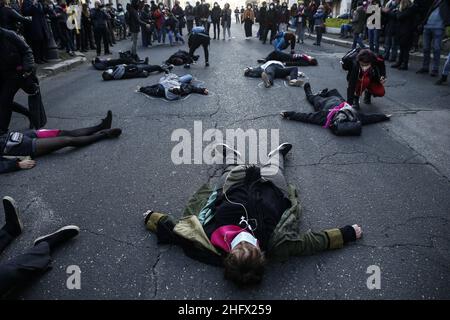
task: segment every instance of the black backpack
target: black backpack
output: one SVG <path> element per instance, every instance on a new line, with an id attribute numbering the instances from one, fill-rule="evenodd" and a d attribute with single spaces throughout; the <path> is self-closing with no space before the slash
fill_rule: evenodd
<path id="1" fill-rule="evenodd" d="M 349 71 L 351 70 L 353 66 L 357 56 L 362 48 L 358 48 L 360 47 L 353 49 L 346 53 L 342 58 L 340 62 L 341 62 L 342 67 L 345 71 Z"/>

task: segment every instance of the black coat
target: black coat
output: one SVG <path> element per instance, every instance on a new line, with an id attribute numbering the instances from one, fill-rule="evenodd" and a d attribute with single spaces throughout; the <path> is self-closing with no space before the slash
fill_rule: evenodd
<path id="1" fill-rule="evenodd" d="M 397 22 L 398 20 L 397 29 L 397 35 L 399 42 L 400 46 L 405 46 L 412 45 L 414 34 L 415 29 L 416 31 L 416 25 L 411 22 L 415 21 L 416 15 L 416 6 L 412 6 L 401 12 L 399 10 L 397 13 Z"/>
<path id="2" fill-rule="evenodd" d="M 213 23 L 218 23 L 220 22 L 220 18 L 222 14 L 222 11 L 220 7 L 214 7 L 211 11 L 211 19 Z"/>
<path id="3" fill-rule="evenodd" d="M 46 8 L 39 2 L 34 5 L 32 0 L 25 0 L 23 3 L 23 11 L 24 15 L 32 17 L 32 22 L 26 28 L 27 32 L 33 41 L 47 41 L 49 37 L 49 27 L 48 27 L 46 15 L 48 11 L 48 8 Z"/>
<path id="4" fill-rule="evenodd" d="M 138 12 L 135 8 L 131 7 L 129 11 L 129 24 L 130 32 L 133 33 L 139 33 L 141 24 L 142 25 L 144 26 L 147 24 L 141 20 L 139 16 Z"/>
<path id="5" fill-rule="evenodd" d="M 21 69 L 28 72 L 33 70 L 34 66 L 35 66 L 34 61 L 33 53 L 31 49 L 25 41 L 18 35 L 14 32 L 6 29 L 0 28 L 0 72 L 3 73 L 9 72 L 16 73 L 18 69 Z"/>
<path id="6" fill-rule="evenodd" d="M 0 27 L 11 30 L 16 31 L 17 31 L 17 23 L 20 22 L 24 24 L 27 24 L 31 22 L 31 21 L 22 16 L 19 12 L 12 8 L 3 6 L 4 7 L 0 7 Z"/>
<path id="7" fill-rule="evenodd" d="M 107 13 L 103 10 L 99 8 L 93 8 L 91 12 L 91 19 L 94 30 L 103 29 L 107 28 L 108 17 Z"/>

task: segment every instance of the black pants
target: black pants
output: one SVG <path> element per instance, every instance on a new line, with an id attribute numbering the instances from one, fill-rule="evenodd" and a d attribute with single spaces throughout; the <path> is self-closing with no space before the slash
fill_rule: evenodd
<path id="1" fill-rule="evenodd" d="M 267 41 L 267 37 L 270 30 L 271 33 L 269 42 L 272 43 L 273 39 L 274 39 L 277 32 L 276 26 L 274 25 L 266 27 L 264 29 L 263 43 L 265 43 Z"/>
<path id="2" fill-rule="evenodd" d="M 29 249 L 23 254 L 19 255 L 12 259 L 0 265 L 0 298 L 4 298 L 15 289 L 21 287 L 31 281 L 37 276 L 41 274 L 48 269 L 51 260 L 50 253 L 50 249 L 47 242 L 42 242 L 35 246 Z M 4 230 L 0 229 L 0 255 L 8 245 L 12 242 L 13 238 Z"/>
<path id="3" fill-rule="evenodd" d="M 274 78 L 285 78 L 289 75 L 291 80 L 299 78 L 298 77 L 298 68 L 296 67 L 283 67 L 279 65 L 275 64 L 277 65 L 269 65 L 265 70 L 266 74 L 267 74 L 271 83 L 273 83 Z"/>
<path id="4" fill-rule="evenodd" d="M 193 28 L 194 20 L 187 20 L 187 32 L 190 33 Z"/>
<path id="5" fill-rule="evenodd" d="M 265 29 L 261 23 L 259 24 L 258 37 L 259 35 L 259 40 L 262 40 L 260 41 L 264 40 L 265 30 Z"/>
<path id="6" fill-rule="evenodd" d="M 203 39 L 199 37 L 192 41 L 189 52 L 190 57 L 193 58 L 196 50 L 197 49 L 201 46 L 203 46 L 205 57 L 205 62 L 209 62 L 209 61 L 208 41 L 206 37 L 203 41 Z"/>
<path id="7" fill-rule="evenodd" d="M 35 60 L 40 61 L 45 60 L 47 52 L 47 39 L 43 38 L 45 39 L 37 40 L 33 39 L 32 44 L 32 49 Z"/>
<path id="8" fill-rule="evenodd" d="M 214 39 L 216 39 L 216 28 L 217 30 L 217 39 L 221 38 L 220 37 L 220 23 L 218 22 L 213 22 L 214 35 Z"/>
<path id="9" fill-rule="evenodd" d="M 307 91 L 305 90 L 306 97 L 309 102 L 313 105 L 315 111 L 327 111 L 345 101 L 345 100 L 335 88 L 331 90 L 317 94 L 312 94 L 311 90 Z"/>
<path id="10" fill-rule="evenodd" d="M 93 37 L 92 33 L 92 29 L 91 24 L 87 23 L 83 24 L 82 27 L 81 31 L 84 35 L 82 38 L 82 47 L 86 49 L 86 50 L 91 49 L 91 50 L 96 48 Z"/>
<path id="11" fill-rule="evenodd" d="M 399 57 L 398 64 L 402 66 L 406 66 L 407 68 L 409 61 L 410 51 L 412 46 L 412 42 L 408 43 L 401 43 L 400 46 Z"/>
<path id="12" fill-rule="evenodd" d="M 0 133 L 7 131 L 9 127 L 12 115 L 14 100 L 15 95 L 21 87 L 24 80 L 20 76 L 15 74 L 11 74 L 10 76 L 6 75 L 0 75 Z"/>
<path id="13" fill-rule="evenodd" d="M 245 20 L 244 22 L 245 36 L 248 37 L 252 37 L 252 26 L 253 24 L 251 20 Z"/>
<path id="14" fill-rule="evenodd" d="M 103 41 L 105 54 L 109 53 L 109 39 L 108 32 L 107 28 L 101 28 L 97 29 L 94 29 L 94 35 L 96 46 L 97 51 L 97 55 L 100 55 L 101 53 L 101 43 L 103 39 Z"/>

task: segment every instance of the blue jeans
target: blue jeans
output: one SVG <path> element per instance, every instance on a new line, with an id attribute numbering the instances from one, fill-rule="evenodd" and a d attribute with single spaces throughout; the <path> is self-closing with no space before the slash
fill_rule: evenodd
<path id="1" fill-rule="evenodd" d="M 368 29 L 369 47 L 371 51 L 377 54 L 379 53 L 379 31 L 381 30 L 375 29 Z"/>
<path id="2" fill-rule="evenodd" d="M 366 48 L 361 37 L 361 34 L 357 33 L 354 33 L 353 40 L 352 50 L 353 49 L 355 49 L 357 45 L 358 44 L 362 49 Z"/>
<path id="3" fill-rule="evenodd" d="M 444 34 L 444 29 L 431 29 L 425 28 L 423 32 L 423 52 L 424 56 L 423 61 L 423 68 L 428 70 L 430 65 L 431 57 L 431 45 L 433 40 L 433 59 L 432 72 L 438 72 L 440 63 L 440 56 L 442 39 Z"/>
<path id="4" fill-rule="evenodd" d="M 443 70 L 442 75 L 447 76 L 449 75 L 450 71 L 450 53 L 447 57 L 446 61 L 444 65 L 444 69 Z"/>

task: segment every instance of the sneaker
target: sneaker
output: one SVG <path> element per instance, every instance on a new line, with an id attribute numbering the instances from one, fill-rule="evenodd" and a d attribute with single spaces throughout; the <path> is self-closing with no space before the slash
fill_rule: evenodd
<path id="1" fill-rule="evenodd" d="M 264 63 L 267 61 L 264 59 L 258 59 L 257 62 L 260 63 Z"/>
<path id="2" fill-rule="evenodd" d="M 288 143 L 283 143 L 280 145 L 275 149 L 271 151 L 268 155 L 268 157 L 272 157 L 274 155 L 278 152 L 283 155 L 284 158 L 287 154 L 292 148 L 292 144 Z"/>
<path id="3" fill-rule="evenodd" d="M 272 85 L 271 84 L 270 80 L 266 72 L 263 72 L 261 75 L 261 77 L 263 81 L 266 88 L 268 88 Z"/>
<path id="4" fill-rule="evenodd" d="M 80 230 L 78 226 L 73 225 L 69 225 L 61 228 L 54 232 L 37 238 L 34 242 L 35 246 L 42 242 L 46 242 L 48 243 L 51 250 L 53 249 L 64 242 L 65 242 L 75 237 L 79 234 Z"/>
<path id="5" fill-rule="evenodd" d="M 299 87 L 303 85 L 303 80 L 299 79 L 291 79 L 293 80 L 289 80 L 289 85 L 291 86 L 295 86 Z"/>
<path id="6" fill-rule="evenodd" d="M 184 68 L 189 69 L 190 68 L 190 64 L 186 64 L 185 63 Z"/>
<path id="7" fill-rule="evenodd" d="M 19 210 L 16 203 L 14 199 L 8 196 L 3 197 L 3 202 L 5 217 L 5 223 L 4 230 L 7 231 L 10 236 L 16 237 L 21 234 L 23 229 L 23 225 L 19 217 Z"/>
<path id="8" fill-rule="evenodd" d="M 437 77 L 438 75 L 438 71 L 433 70 L 432 72 L 431 70 L 430 76 L 433 77 Z"/>
<path id="9" fill-rule="evenodd" d="M 205 65 L 205 67 L 209 67 L 210 66 L 209 62 L 206 62 Z"/>

